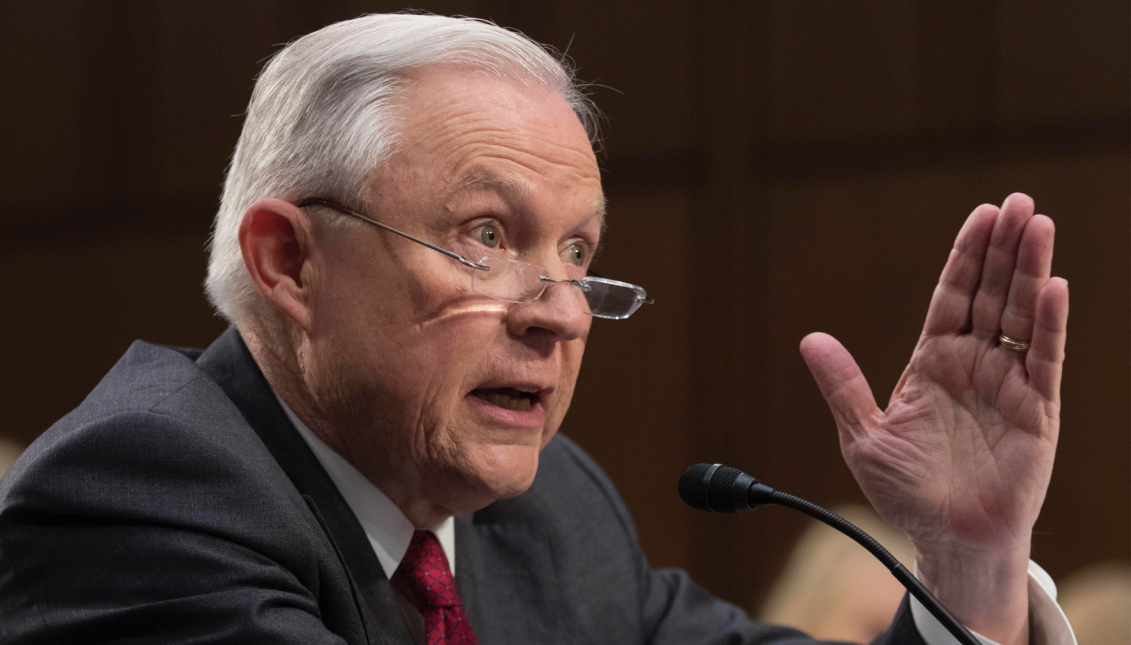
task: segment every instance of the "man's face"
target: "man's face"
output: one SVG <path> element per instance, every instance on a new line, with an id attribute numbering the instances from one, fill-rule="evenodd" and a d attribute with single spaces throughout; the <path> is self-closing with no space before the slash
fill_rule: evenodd
<path id="1" fill-rule="evenodd" d="M 526 490 L 534 479 L 540 451 L 554 435 L 569 406 L 591 322 L 570 285 L 551 285 L 537 302 L 511 303 L 485 297 L 471 290 L 472 270 L 434 251 L 374 227 L 337 229 L 317 226 L 323 249 L 316 257 L 313 330 L 303 350 L 308 384 L 328 423 L 331 444 L 399 504 L 418 497 L 450 514 L 465 513 Z M 402 136 L 395 155 L 371 179 L 370 215 L 389 225 L 476 261 L 485 256 L 513 258 L 545 268 L 550 278 L 582 278 L 603 229 L 603 202 L 598 167 L 584 128 L 563 98 L 544 90 L 467 71 L 439 69 L 415 77 L 404 95 Z"/>

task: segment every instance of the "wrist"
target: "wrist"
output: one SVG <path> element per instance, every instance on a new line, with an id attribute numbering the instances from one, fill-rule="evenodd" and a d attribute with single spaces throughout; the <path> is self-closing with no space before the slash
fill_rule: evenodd
<path id="1" fill-rule="evenodd" d="M 1005 548 L 963 543 L 922 545 L 916 543 L 916 568 L 919 579 L 946 607 L 970 629 L 1003 645 L 1026 645 L 1028 641 L 1028 576 L 1029 548 L 1028 544 Z"/>

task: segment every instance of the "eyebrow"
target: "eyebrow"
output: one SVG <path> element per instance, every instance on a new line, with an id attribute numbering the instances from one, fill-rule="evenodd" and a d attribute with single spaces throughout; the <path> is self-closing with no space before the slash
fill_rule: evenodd
<path id="1" fill-rule="evenodd" d="M 607 221 L 606 217 L 607 209 L 607 200 L 603 193 L 593 204 L 590 208 L 590 211 L 600 220 L 600 230 L 602 238 L 602 244 L 607 227 Z"/>
<path id="2" fill-rule="evenodd" d="M 465 191 L 488 190 L 498 193 L 504 197 L 518 202 L 527 198 L 534 192 L 529 184 L 504 177 L 489 169 L 477 165 L 465 173 L 457 180 L 455 188 L 450 195 L 454 196 Z M 600 220 L 602 234 L 606 227 L 606 199 L 603 194 L 590 206 L 590 212 Z"/>

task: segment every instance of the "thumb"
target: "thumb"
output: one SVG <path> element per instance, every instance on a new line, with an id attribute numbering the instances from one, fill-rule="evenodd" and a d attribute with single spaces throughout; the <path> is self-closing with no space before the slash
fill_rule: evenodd
<path id="1" fill-rule="evenodd" d="M 811 333 L 801 341 L 800 350 L 805 361 L 833 415 L 840 431 L 842 446 L 866 435 L 868 429 L 883 413 L 877 406 L 871 390 L 857 363 L 839 341 L 826 333 Z"/>

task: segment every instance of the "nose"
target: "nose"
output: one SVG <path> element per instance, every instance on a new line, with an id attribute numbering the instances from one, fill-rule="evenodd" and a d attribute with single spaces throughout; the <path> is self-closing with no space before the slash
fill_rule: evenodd
<path id="1" fill-rule="evenodd" d="M 583 296 L 575 286 L 567 282 L 547 282 L 545 291 L 536 301 L 512 304 L 507 317 L 507 324 L 511 332 L 518 336 L 542 335 L 552 342 L 567 341 L 583 337 L 587 334 L 592 318 L 585 314 L 581 299 Z"/>

